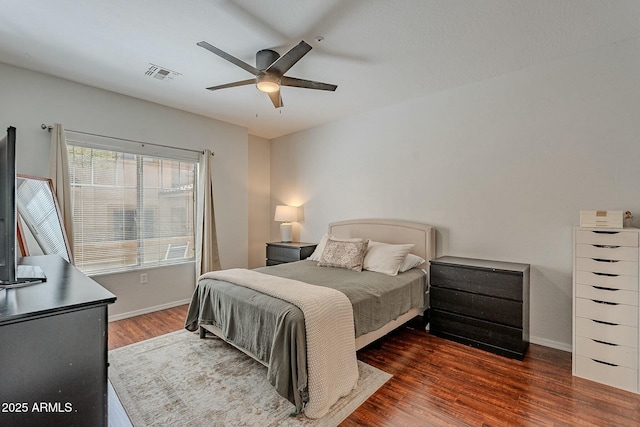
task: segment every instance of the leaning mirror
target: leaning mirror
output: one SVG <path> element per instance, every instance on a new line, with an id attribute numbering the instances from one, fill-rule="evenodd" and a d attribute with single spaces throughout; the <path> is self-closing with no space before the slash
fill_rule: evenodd
<path id="1" fill-rule="evenodd" d="M 36 177 L 18 174 L 16 178 L 16 199 L 18 218 L 24 244 L 23 254 L 27 255 L 46 254 L 57 254 L 61 256 L 67 261 L 72 262 L 71 253 L 63 224 L 61 218 L 57 200 L 54 194 L 52 181 L 47 178 Z"/>

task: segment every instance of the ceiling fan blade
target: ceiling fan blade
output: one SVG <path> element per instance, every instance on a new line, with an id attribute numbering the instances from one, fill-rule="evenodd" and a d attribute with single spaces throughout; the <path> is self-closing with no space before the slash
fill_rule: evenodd
<path id="1" fill-rule="evenodd" d="M 297 87 L 311 89 L 331 91 L 335 91 L 337 89 L 337 85 L 296 78 L 283 76 L 281 79 L 281 85 L 284 86 Z"/>
<path id="2" fill-rule="evenodd" d="M 280 91 L 278 90 L 279 91 L 267 93 L 273 104 L 275 108 L 280 108 L 284 106 L 281 95 Z"/>
<path id="3" fill-rule="evenodd" d="M 287 71 L 294 65 L 305 55 L 313 48 L 310 45 L 303 41 L 300 42 L 300 43 L 291 49 L 283 55 L 272 64 L 269 67 L 266 71 L 271 72 L 277 73 L 282 76 Z"/>
<path id="4" fill-rule="evenodd" d="M 215 90 L 233 87 L 242 86 L 251 84 L 255 84 L 255 79 L 250 79 L 246 80 L 240 81 L 209 87 L 205 89 L 211 90 Z"/>
<path id="5" fill-rule="evenodd" d="M 260 70 L 229 54 L 204 41 L 202 41 L 197 43 L 198 46 L 204 48 L 243 69 L 254 75 L 260 74 Z"/>

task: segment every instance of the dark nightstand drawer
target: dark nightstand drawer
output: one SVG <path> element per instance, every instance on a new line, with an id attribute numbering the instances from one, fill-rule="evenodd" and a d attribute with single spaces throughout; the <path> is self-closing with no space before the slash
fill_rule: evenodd
<path id="1" fill-rule="evenodd" d="M 287 243 L 281 242 L 269 242 L 266 246 L 267 265 L 275 265 L 283 263 L 299 261 L 308 258 L 314 251 L 317 245 L 312 243 L 294 242 Z"/>
<path id="2" fill-rule="evenodd" d="M 470 292 L 503 298 L 506 298 L 518 301 L 522 301 L 522 274 L 518 274 L 510 272 L 491 270 L 479 269 L 467 266 L 436 264 L 432 264 L 430 282 L 432 286 L 440 286 Z"/>
<path id="3" fill-rule="evenodd" d="M 286 262 L 297 261 L 301 259 L 300 254 L 300 248 L 296 247 L 274 246 L 276 245 L 269 244 L 266 251 L 267 259 L 275 261 Z"/>
<path id="4" fill-rule="evenodd" d="M 522 302 L 515 301 L 482 295 L 436 287 L 431 287 L 431 308 L 452 312 L 489 321 L 496 322 L 505 325 L 521 328 L 523 323 L 522 314 Z"/>
<path id="5" fill-rule="evenodd" d="M 432 310 L 430 333 L 435 335 L 511 358 L 522 360 L 529 343 L 522 340 L 522 329 L 497 324 L 457 314 Z"/>

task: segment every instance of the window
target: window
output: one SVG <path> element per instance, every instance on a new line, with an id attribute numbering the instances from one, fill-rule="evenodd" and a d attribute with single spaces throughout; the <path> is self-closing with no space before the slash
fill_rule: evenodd
<path id="1" fill-rule="evenodd" d="M 171 158 L 128 151 L 120 151 L 93 146 L 89 143 L 83 144 L 82 137 L 67 137 L 72 194 L 74 210 L 74 256 L 76 266 L 86 274 L 107 273 L 191 261 L 194 257 L 195 186 L 197 170 L 196 159 Z M 168 250 L 178 247 L 184 248 L 178 255 L 167 257 Z"/>

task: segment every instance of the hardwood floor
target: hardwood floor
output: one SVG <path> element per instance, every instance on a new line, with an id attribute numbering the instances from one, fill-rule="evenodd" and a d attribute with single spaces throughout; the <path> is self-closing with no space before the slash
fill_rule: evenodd
<path id="1" fill-rule="evenodd" d="M 108 349 L 110 350 L 144 340 L 179 330 L 183 328 L 187 312 L 188 305 L 182 305 L 176 307 L 109 323 L 108 326 Z"/>
<path id="2" fill-rule="evenodd" d="M 340 426 L 425 426 L 438 425 L 461 426 L 545 426 L 549 425 L 592 426 L 640 426 L 640 396 L 579 378 L 571 376 L 571 353 L 532 344 L 523 362 L 504 358 L 430 335 L 416 326 L 404 327 L 386 337 L 380 349 L 368 348 L 358 351 L 358 358 L 393 375 L 391 379 L 343 422 Z M 114 322 L 109 323 L 109 350 L 183 328 L 187 305 Z"/>

